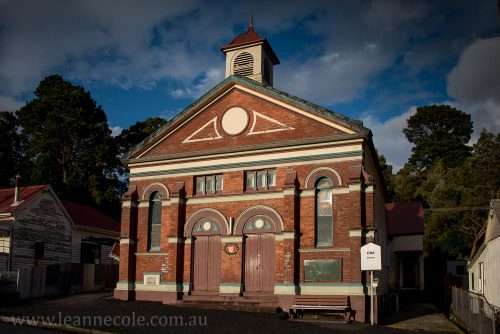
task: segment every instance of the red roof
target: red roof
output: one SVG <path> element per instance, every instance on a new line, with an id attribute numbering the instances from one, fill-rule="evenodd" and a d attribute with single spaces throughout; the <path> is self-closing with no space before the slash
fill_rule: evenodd
<path id="1" fill-rule="evenodd" d="M 93 208 L 88 206 L 75 203 L 69 201 L 63 200 L 62 202 L 68 213 L 76 225 L 83 227 L 117 233 L 120 231 L 120 223 L 105 215 L 99 211 Z"/>
<path id="2" fill-rule="evenodd" d="M 18 205 L 12 206 L 14 202 L 14 198 L 15 188 L 10 188 L 0 189 L 0 214 L 5 214 L 12 213 L 23 206 L 26 201 L 31 198 L 37 193 L 41 190 L 47 187 L 47 185 L 35 185 L 37 186 L 19 187 L 20 193 L 20 202 Z"/>
<path id="3" fill-rule="evenodd" d="M 261 37 L 260 37 L 258 33 L 254 31 L 252 26 L 250 26 L 246 32 L 236 37 L 227 45 L 222 48 L 226 48 L 232 46 L 233 46 L 250 43 L 255 42 L 262 41 L 265 39 Z"/>
<path id="4" fill-rule="evenodd" d="M 390 203 L 386 204 L 388 231 L 389 235 L 399 235 L 424 234 L 424 210 L 421 202 L 413 202 L 411 203 Z"/>
<path id="5" fill-rule="evenodd" d="M 251 24 L 246 32 L 236 37 L 228 44 L 224 46 L 220 47 L 221 51 L 225 52 L 225 50 L 234 47 L 241 46 L 257 42 L 263 42 L 264 46 L 272 60 L 274 64 L 279 64 L 280 62 L 277 56 L 274 51 L 265 37 L 261 37 L 257 32 L 255 32 Z"/>

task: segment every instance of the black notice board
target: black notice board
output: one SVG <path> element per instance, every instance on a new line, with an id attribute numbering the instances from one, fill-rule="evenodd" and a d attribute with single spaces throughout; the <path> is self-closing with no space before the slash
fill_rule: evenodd
<path id="1" fill-rule="evenodd" d="M 307 281 L 340 281 L 342 276 L 341 273 L 341 259 L 323 259 L 321 260 L 304 260 L 304 279 Z"/>

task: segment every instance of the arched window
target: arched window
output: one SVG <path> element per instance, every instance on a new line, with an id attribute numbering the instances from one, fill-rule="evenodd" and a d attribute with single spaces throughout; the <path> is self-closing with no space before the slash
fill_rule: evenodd
<path id="1" fill-rule="evenodd" d="M 246 52 L 242 52 L 236 57 L 234 61 L 233 72 L 236 75 L 246 76 L 250 76 L 253 75 L 253 64 L 254 62 L 253 57 L 250 53 Z"/>
<path id="2" fill-rule="evenodd" d="M 160 192 L 156 191 L 151 194 L 149 204 L 148 241 L 148 250 L 158 250 L 160 247 L 161 225 L 162 211 L 162 197 Z"/>
<path id="3" fill-rule="evenodd" d="M 333 213 L 332 190 L 332 181 L 326 177 L 322 177 L 316 183 L 316 194 L 315 198 L 316 204 L 316 210 L 315 215 L 316 219 L 315 230 L 315 234 L 316 246 L 333 246 Z"/>

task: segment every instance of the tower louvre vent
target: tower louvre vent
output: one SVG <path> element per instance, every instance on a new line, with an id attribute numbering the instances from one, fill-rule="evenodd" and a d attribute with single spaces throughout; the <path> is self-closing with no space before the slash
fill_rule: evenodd
<path id="1" fill-rule="evenodd" d="M 249 76 L 253 75 L 253 64 L 254 62 L 253 57 L 250 53 L 246 52 L 243 52 L 238 55 L 234 61 L 234 69 L 233 73 L 237 75 L 245 76 Z"/>

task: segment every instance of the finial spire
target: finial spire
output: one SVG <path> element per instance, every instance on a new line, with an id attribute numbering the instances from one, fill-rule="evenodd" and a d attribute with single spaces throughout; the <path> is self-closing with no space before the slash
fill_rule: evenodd
<path id="1" fill-rule="evenodd" d="M 253 28 L 253 10 L 250 17 L 249 29 L 250 28 L 254 29 Z"/>

